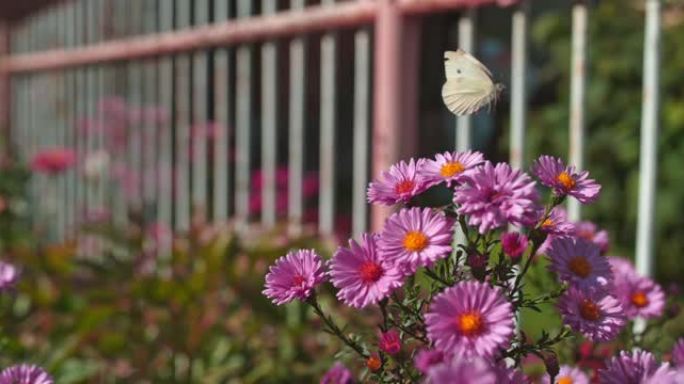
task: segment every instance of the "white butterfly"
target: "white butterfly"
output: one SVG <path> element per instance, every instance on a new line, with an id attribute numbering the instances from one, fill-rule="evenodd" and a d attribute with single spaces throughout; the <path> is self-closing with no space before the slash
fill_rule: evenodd
<path id="1" fill-rule="evenodd" d="M 484 106 L 496 101 L 504 86 L 493 81 L 491 72 L 479 61 L 467 52 L 460 49 L 456 51 L 448 51 L 444 52 L 446 81 L 442 88 L 442 97 L 445 104 L 450 111 L 459 116 L 468 115 L 474 113 Z"/>

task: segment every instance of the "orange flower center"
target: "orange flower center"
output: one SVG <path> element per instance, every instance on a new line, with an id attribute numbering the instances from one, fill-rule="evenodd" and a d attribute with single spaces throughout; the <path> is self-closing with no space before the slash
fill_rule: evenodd
<path id="1" fill-rule="evenodd" d="M 457 161 L 448 162 L 443 165 L 440 170 L 440 175 L 445 178 L 453 177 L 463 172 L 466 168 L 461 163 Z"/>
<path id="2" fill-rule="evenodd" d="M 460 332 L 464 335 L 468 337 L 475 336 L 482 332 L 484 326 L 481 314 L 476 312 L 468 312 L 458 316 L 456 322 L 457 327 Z"/>
<path id="3" fill-rule="evenodd" d="M 410 231 L 404 236 L 403 242 L 404 248 L 408 251 L 413 252 L 417 252 L 421 251 L 427 247 L 428 243 L 428 237 L 420 231 Z"/>
<path id="4" fill-rule="evenodd" d="M 382 366 L 382 362 L 379 357 L 375 355 L 371 355 L 366 361 L 366 366 L 367 366 L 369 370 L 374 372 L 379 370 Z"/>
<path id="5" fill-rule="evenodd" d="M 573 384 L 573 379 L 569 376 L 561 376 L 563 377 L 558 377 L 556 383 L 559 384 Z"/>
<path id="6" fill-rule="evenodd" d="M 365 261 L 361 266 L 359 270 L 360 275 L 362 280 L 366 283 L 371 283 L 375 282 L 381 278 L 383 274 L 383 270 L 379 264 L 371 261 Z"/>
<path id="7" fill-rule="evenodd" d="M 557 177 L 557 181 L 563 186 L 565 190 L 569 190 L 575 187 L 576 183 L 576 182 L 573 177 L 569 174 L 567 172 L 563 171 Z"/>
<path id="8" fill-rule="evenodd" d="M 601 317 L 601 312 L 599 308 L 595 303 L 588 299 L 584 299 L 579 305 L 580 316 L 586 320 L 593 321 L 598 321 Z"/>
<path id="9" fill-rule="evenodd" d="M 403 180 L 395 185 L 395 192 L 398 194 L 402 194 L 411 192 L 414 188 L 415 184 L 412 180 Z"/>
<path id="10" fill-rule="evenodd" d="M 591 265 L 588 261 L 584 256 L 578 256 L 571 258 L 568 264 L 568 268 L 575 274 L 580 277 L 585 278 L 591 273 L 592 269 Z"/>
<path id="11" fill-rule="evenodd" d="M 633 293 L 631 297 L 631 300 L 632 304 L 638 308 L 642 308 L 648 305 L 650 303 L 649 302 L 648 298 L 644 292 L 638 291 L 634 293 Z"/>
<path id="12" fill-rule="evenodd" d="M 548 228 L 553 226 L 554 224 L 553 220 L 552 220 L 549 218 L 548 218 L 542 222 L 541 227 L 544 228 Z"/>

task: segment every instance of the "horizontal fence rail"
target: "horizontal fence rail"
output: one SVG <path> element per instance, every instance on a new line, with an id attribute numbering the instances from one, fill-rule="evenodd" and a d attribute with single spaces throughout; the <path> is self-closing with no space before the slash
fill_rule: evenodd
<path id="1" fill-rule="evenodd" d="M 472 52 L 478 51 L 478 17 L 483 7 L 499 6 L 495 0 L 356 0 L 344 1 L 322 0 L 320 4 L 307 6 L 304 0 L 279 1 L 263 0 L 259 8 L 250 0 L 232 2 L 216 0 L 76 0 L 46 9 L 14 25 L 0 24 L 0 124 L 25 159 L 48 146 L 72 147 L 82 162 L 55 186 L 54 198 L 61 202 L 54 218 L 63 239 L 92 211 L 111 206 L 113 223 L 125 224 L 128 209 L 139 210 L 145 218 L 184 232 L 198 220 L 235 220 L 240 229 L 257 222 L 271 229 L 284 220 L 291 235 L 301 234 L 305 223 L 315 223 L 320 234 L 360 233 L 381 227 L 390 210 L 374 207 L 369 213 L 364 194 L 368 182 L 399 159 L 416 155 L 418 138 L 418 98 L 421 16 L 457 9 L 458 46 Z M 656 163 L 655 147 L 658 122 L 658 55 L 660 0 L 647 0 L 645 55 L 637 265 L 644 274 L 651 272 Z M 524 166 L 529 70 L 528 30 L 535 0 L 522 0 L 509 7 L 511 22 L 511 75 L 510 158 L 515 167 Z M 582 166 L 586 118 L 585 89 L 589 61 L 587 39 L 590 2 L 572 2 L 572 60 L 569 135 L 571 162 Z M 107 195 L 114 187 L 107 178 L 86 180 L 82 177 L 95 153 L 108 153 L 110 169 L 128 197 Z M 444 150 L 472 148 L 471 117 L 453 118 L 454 140 Z M 31 192 L 36 200 L 49 182 L 41 178 L 32 181 Z M 348 228 L 339 219 L 344 212 L 351 212 Z M 572 219 L 580 219 L 579 207 L 570 206 Z M 115 127 L 119 136 L 110 136 Z"/>

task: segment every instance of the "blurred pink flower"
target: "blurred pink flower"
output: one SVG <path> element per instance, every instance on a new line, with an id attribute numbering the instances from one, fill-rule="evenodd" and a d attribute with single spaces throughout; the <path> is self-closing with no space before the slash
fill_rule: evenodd
<path id="1" fill-rule="evenodd" d="M 72 149 L 66 148 L 48 148 L 42 150 L 35 155 L 31 161 L 30 167 L 34 172 L 55 175 L 61 173 L 70 168 L 76 163 L 76 154 Z"/>
<path id="2" fill-rule="evenodd" d="M 87 210 L 84 215 L 84 219 L 83 219 L 86 224 L 99 224 L 107 222 L 111 217 L 111 212 L 108 208 L 104 207 L 95 207 Z"/>

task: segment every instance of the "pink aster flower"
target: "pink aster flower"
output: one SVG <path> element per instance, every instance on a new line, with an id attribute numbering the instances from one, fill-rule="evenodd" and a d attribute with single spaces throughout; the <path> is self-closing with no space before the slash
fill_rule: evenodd
<path id="1" fill-rule="evenodd" d="M 46 148 L 48 149 L 43 149 L 34 156 L 31 161 L 31 168 L 34 172 L 55 175 L 61 173 L 72 167 L 76 162 L 76 155 L 73 150 L 66 148 Z"/>
<path id="2" fill-rule="evenodd" d="M 606 259 L 599 254 L 599 249 L 593 244 L 580 239 L 563 237 L 565 238 L 555 238 L 547 252 L 548 257 L 551 261 L 549 269 L 557 274 L 560 280 L 583 288 L 590 287 L 605 287 L 612 281 L 613 277 L 610 265 Z"/>
<path id="3" fill-rule="evenodd" d="M 306 300 L 313 292 L 315 288 L 325 280 L 325 273 L 322 261 L 314 250 L 298 250 L 288 253 L 287 255 L 276 260 L 275 264 L 269 268 L 269 272 L 266 276 L 265 288 L 263 294 L 269 298 L 275 305 L 281 305 L 290 302 L 295 299 Z"/>
<path id="4" fill-rule="evenodd" d="M 441 384 L 464 383 L 472 383 L 476 381 L 479 384 L 493 384 L 497 383 L 497 378 L 495 372 L 487 362 L 480 358 L 475 357 L 470 359 L 453 359 L 452 361 L 439 364 L 432 366 L 428 371 L 425 382 L 427 384 Z"/>
<path id="5" fill-rule="evenodd" d="M 354 384 L 353 374 L 340 362 L 336 362 L 324 375 L 320 380 L 320 384 Z"/>
<path id="6" fill-rule="evenodd" d="M 513 170 L 507 163 L 500 163 L 494 166 L 488 161 L 482 165 L 475 168 L 455 191 L 453 202 L 459 205 L 458 214 L 470 216 L 468 221 L 470 225 L 478 227 L 480 233 L 483 234 L 493 229 L 510 224 L 522 226 L 531 225 L 536 221 L 539 209 L 537 205 L 538 196 L 535 186 L 535 182 L 527 175 L 519 170 Z"/>
<path id="7" fill-rule="evenodd" d="M 575 236 L 582 238 L 595 244 L 600 248 L 601 254 L 605 254 L 608 250 L 610 245 L 609 238 L 607 231 L 603 230 L 599 230 L 595 223 L 585 221 L 575 223 Z"/>
<path id="8" fill-rule="evenodd" d="M 439 350 L 423 349 L 419 350 L 414 358 L 414 364 L 417 370 L 425 375 L 431 367 L 436 365 L 445 361 L 446 359 L 444 352 Z"/>
<path id="9" fill-rule="evenodd" d="M 683 367 L 684 365 L 684 338 L 679 338 L 681 339 L 678 339 L 673 348 L 672 353 L 672 361 L 675 365 L 679 367 Z"/>
<path id="10" fill-rule="evenodd" d="M 433 186 L 446 181 L 447 186 L 451 186 L 455 183 L 459 182 L 469 171 L 484 161 L 484 157 L 480 152 L 474 151 L 467 151 L 465 152 L 445 152 L 440 154 L 436 154 L 434 160 L 430 159 L 424 161 L 419 171 L 423 177 L 428 186 Z"/>
<path id="11" fill-rule="evenodd" d="M 6 368 L 0 372 L 0 384 L 53 384 L 53 378 L 44 370 L 36 365 L 24 364 L 20 364 Z"/>
<path id="12" fill-rule="evenodd" d="M 410 158 L 409 164 L 401 160 L 398 164 L 392 165 L 389 171 L 384 171 L 379 179 L 370 183 L 367 193 L 369 203 L 385 205 L 392 205 L 407 202 L 427 189 L 427 185 L 418 171 L 422 166 L 424 159 L 415 160 Z"/>
<path id="13" fill-rule="evenodd" d="M 585 373 L 578 367 L 573 367 L 566 365 L 562 365 L 558 374 L 555 378 L 554 384 L 590 384 L 589 376 Z M 548 375 L 544 375 L 542 383 L 545 384 L 550 384 L 550 379 Z"/>
<path id="14" fill-rule="evenodd" d="M 572 236 L 575 232 L 575 225 L 568 220 L 566 211 L 561 207 L 557 206 L 551 210 L 548 217 L 540 224 L 540 229 L 546 233 L 561 236 Z"/>
<path id="15" fill-rule="evenodd" d="M 443 213 L 434 211 L 429 208 L 417 208 L 403 209 L 389 217 L 385 225 L 378 243 L 381 257 L 402 268 L 405 274 L 412 274 L 421 266 L 431 266 L 434 262 L 447 256 L 452 250 L 451 244 L 453 234 L 452 230 L 453 224 Z"/>
<path id="16" fill-rule="evenodd" d="M 20 275 L 19 269 L 12 264 L 0 261 L 0 292 L 10 291 L 15 287 L 19 279 Z"/>
<path id="17" fill-rule="evenodd" d="M 434 298 L 425 317 L 427 336 L 434 344 L 435 348 L 450 354 L 468 356 L 480 356 L 489 357 L 497 354 L 500 349 L 508 347 L 514 332 L 514 314 L 512 306 L 505 298 L 499 289 L 477 281 L 465 281 L 448 288 Z"/>
<path id="18" fill-rule="evenodd" d="M 501 236 L 501 240 L 502 248 L 505 254 L 514 260 L 518 260 L 524 253 L 528 246 L 528 238 L 523 234 L 516 232 L 507 232 Z"/>
<path id="19" fill-rule="evenodd" d="M 616 278 L 614 286 L 614 290 L 617 297 L 620 301 L 628 318 L 642 317 L 650 319 L 659 317 L 663 314 L 665 307 L 665 295 L 661 287 L 652 280 L 644 276 L 630 275 L 624 275 L 620 278 Z"/>
<path id="20" fill-rule="evenodd" d="M 378 343 L 378 346 L 380 350 L 390 355 L 394 355 L 398 354 L 401 350 L 401 340 L 398 331 L 395 329 L 391 329 L 386 332 L 380 332 Z"/>
<path id="21" fill-rule="evenodd" d="M 642 383 L 645 384 L 680 384 L 684 383 L 684 372 L 678 371 L 674 369 L 671 369 L 668 363 L 664 363 L 652 374 L 647 377 Z"/>
<path id="22" fill-rule="evenodd" d="M 363 308 L 370 304 L 375 304 L 386 297 L 395 289 L 403 284 L 403 271 L 379 256 L 377 249 L 377 235 L 363 234 L 361 244 L 353 240 L 349 240 L 349 248 L 339 247 L 330 262 L 330 275 L 332 284 L 339 289 L 337 296 L 339 300 L 352 307 Z"/>
<path id="23" fill-rule="evenodd" d="M 598 371 L 599 381 L 604 384 L 642 383 L 661 369 L 669 369 L 668 364 L 659 364 L 652 353 L 641 350 L 635 350 L 631 352 L 621 351 L 619 356 L 614 357 L 607 361 L 604 369 Z"/>
<path id="24" fill-rule="evenodd" d="M 582 334 L 588 339 L 592 341 L 608 341 L 614 339 L 625 324 L 625 318 L 623 309 L 619 301 L 614 297 L 595 289 L 583 290 L 571 286 L 558 300 L 558 306 L 564 322 L 574 330 Z"/>
<path id="25" fill-rule="evenodd" d="M 544 155 L 535 161 L 532 167 L 533 172 L 540 180 L 543 185 L 553 189 L 554 193 L 560 196 L 564 196 L 569 195 L 574 197 L 583 204 L 592 203 L 598 198 L 601 187 L 595 180 L 589 178 L 589 173 L 585 171 L 576 172 L 574 166 L 566 166 L 560 159 Z"/>
<path id="26" fill-rule="evenodd" d="M 623 279 L 637 277 L 639 276 L 634 267 L 632 263 L 628 260 L 624 258 L 615 256 L 607 256 L 606 258 L 610 265 L 613 273 L 614 279 L 614 283 L 617 284 L 621 283 Z"/>

